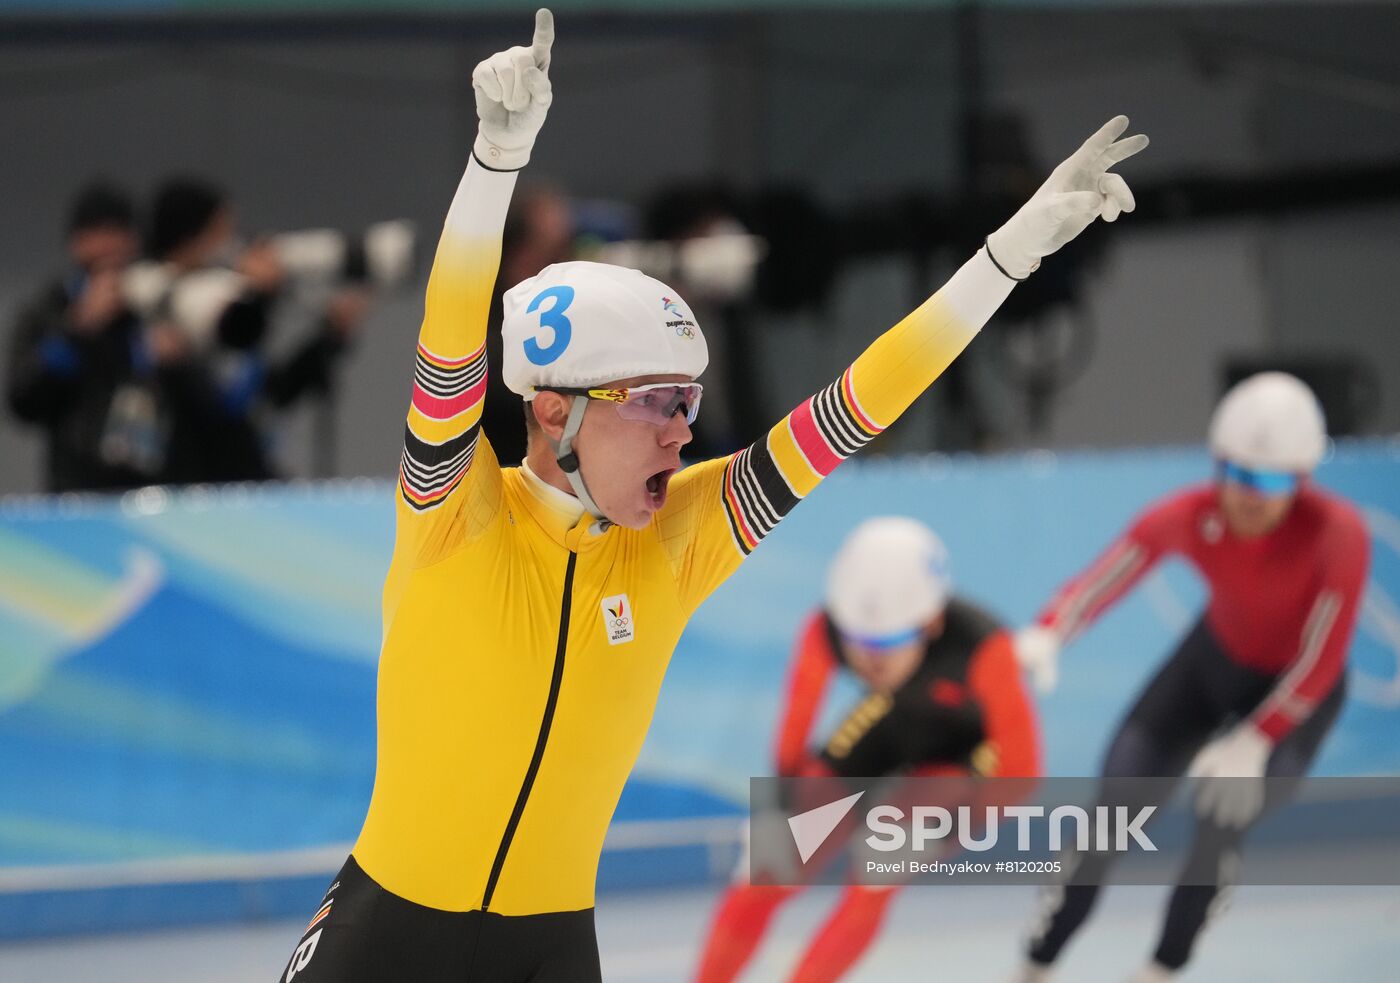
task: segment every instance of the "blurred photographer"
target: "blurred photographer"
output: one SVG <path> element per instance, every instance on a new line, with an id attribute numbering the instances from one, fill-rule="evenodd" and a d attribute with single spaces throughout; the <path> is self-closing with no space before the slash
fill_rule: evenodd
<path id="1" fill-rule="evenodd" d="M 133 199 L 121 188 L 96 182 L 82 190 L 73 202 L 67 229 L 68 271 L 23 308 L 12 329 L 7 384 L 8 404 L 20 419 L 45 429 L 47 442 L 46 489 L 53 492 L 124 489 L 163 480 L 167 376 L 176 391 L 184 352 L 179 339 L 159 329 L 148 331 L 125 300 L 121 283 L 139 250 Z"/>
<path id="2" fill-rule="evenodd" d="M 181 392 L 182 413 L 171 421 L 165 475 L 171 482 L 214 482 L 276 478 L 265 425 L 268 412 L 288 407 L 304 396 L 329 392 L 334 367 L 352 340 L 368 308 L 369 294 L 362 286 L 339 287 L 324 303 L 319 326 L 284 358 L 270 359 L 263 349 L 272 332 L 275 308 L 290 281 L 309 263 L 306 236 L 261 240 L 240 249 L 233 207 L 222 190 L 200 179 L 177 178 L 166 181 L 155 195 L 148 239 L 149 260 L 134 267 L 122 281 L 128 301 L 155 323 L 171 325 L 200 377 L 200 392 Z"/>

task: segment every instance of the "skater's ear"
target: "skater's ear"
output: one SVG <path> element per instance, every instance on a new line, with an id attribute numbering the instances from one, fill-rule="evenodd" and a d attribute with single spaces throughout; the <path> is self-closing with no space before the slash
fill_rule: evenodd
<path id="1" fill-rule="evenodd" d="M 534 399 L 525 403 L 525 411 L 527 431 L 527 440 L 533 442 L 537 434 L 556 442 L 561 438 L 570 410 L 570 397 L 547 391 L 536 394 Z"/>

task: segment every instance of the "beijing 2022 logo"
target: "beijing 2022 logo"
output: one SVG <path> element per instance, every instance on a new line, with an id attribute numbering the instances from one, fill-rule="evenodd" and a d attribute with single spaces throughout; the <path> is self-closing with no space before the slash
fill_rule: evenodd
<path id="1" fill-rule="evenodd" d="M 663 310 L 675 318 L 666 322 L 667 326 L 675 329 L 677 336 L 687 340 L 694 340 L 696 324 L 686 316 L 673 298 L 662 296 Z"/>

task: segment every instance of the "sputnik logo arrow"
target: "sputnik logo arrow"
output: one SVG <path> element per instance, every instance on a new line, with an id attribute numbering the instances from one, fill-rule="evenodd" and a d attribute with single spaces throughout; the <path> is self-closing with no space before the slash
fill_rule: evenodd
<path id="1" fill-rule="evenodd" d="M 862 791 L 789 818 L 788 823 L 802 862 L 805 864 L 831 834 L 866 792 Z"/>

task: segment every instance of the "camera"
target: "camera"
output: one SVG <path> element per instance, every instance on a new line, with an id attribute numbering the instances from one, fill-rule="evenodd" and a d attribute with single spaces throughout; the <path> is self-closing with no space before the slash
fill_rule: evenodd
<path id="1" fill-rule="evenodd" d="M 294 280 L 346 281 L 366 284 L 380 291 L 387 291 L 403 285 L 410 277 L 415 266 L 417 239 L 413 223 L 406 220 L 390 220 L 371 225 L 358 237 L 333 229 L 316 229 L 284 232 L 270 236 L 270 241 L 287 275 Z"/>
<path id="2" fill-rule="evenodd" d="M 315 289 L 342 283 L 362 284 L 379 293 L 399 288 L 411 279 L 416 268 L 417 236 L 412 222 L 395 219 L 371 225 L 358 235 L 332 229 L 297 230 L 273 234 L 267 238 L 292 290 Z M 245 276 L 229 266 L 214 266 L 182 272 L 170 264 L 147 259 L 132 265 L 123 275 L 123 292 L 128 305 L 142 320 L 171 322 L 180 328 L 195 350 L 206 350 L 214 344 L 216 334 L 227 309 L 247 294 L 249 286 Z"/>

